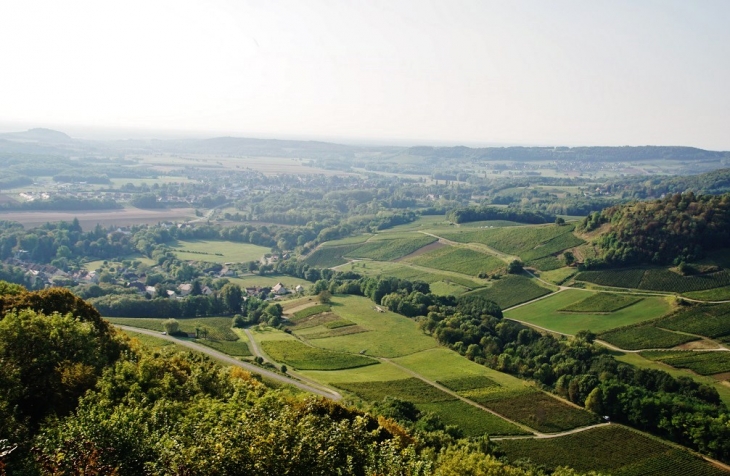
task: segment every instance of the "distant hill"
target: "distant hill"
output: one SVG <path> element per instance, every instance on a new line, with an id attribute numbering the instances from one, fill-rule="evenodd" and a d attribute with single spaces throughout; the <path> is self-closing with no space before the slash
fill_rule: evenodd
<path id="1" fill-rule="evenodd" d="M 588 147 L 504 147 L 472 148 L 460 146 L 456 147 L 431 147 L 420 146 L 407 148 L 407 154 L 432 158 L 465 159 L 488 161 L 497 160 L 526 161 L 569 161 L 592 162 L 623 162 L 661 160 L 671 160 L 694 161 L 730 159 L 730 152 L 724 151 L 711 151 L 690 147 L 668 146 L 606 147 L 602 146 Z"/>
<path id="2" fill-rule="evenodd" d="M 29 141 L 53 143 L 66 142 L 71 142 L 74 140 L 69 136 L 62 132 L 50 129 L 42 128 L 34 128 L 23 132 L 17 132 L 0 134 L 0 138 L 11 140 L 24 141 Z"/>

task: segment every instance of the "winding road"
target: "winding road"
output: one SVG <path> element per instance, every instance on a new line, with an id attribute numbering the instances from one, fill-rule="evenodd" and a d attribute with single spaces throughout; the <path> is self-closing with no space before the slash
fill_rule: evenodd
<path id="1" fill-rule="evenodd" d="M 147 335 L 166 340 L 205 354 L 227 364 L 237 366 L 276 381 L 294 386 L 304 391 L 312 393 L 333 400 L 340 400 L 342 397 L 338 393 L 326 390 L 301 381 L 294 378 L 285 376 L 268 370 L 246 362 L 243 362 L 228 355 L 197 343 L 180 339 L 154 331 L 134 327 L 119 325 L 115 325 L 117 328 L 128 331 Z M 259 348 L 253 343 L 252 348 L 256 349 L 255 354 Z M 252 338 L 250 342 L 255 342 Z"/>

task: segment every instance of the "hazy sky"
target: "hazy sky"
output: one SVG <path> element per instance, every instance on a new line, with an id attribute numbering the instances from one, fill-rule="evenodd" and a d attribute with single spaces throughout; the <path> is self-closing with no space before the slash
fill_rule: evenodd
<path id="1" fill-rule="evenodd" d="M 407 1 L 145 0 L 62 1 L 3 0 L 0 10 L 0 122 L 59 128 L 81 126 L 190 131 L 247 136 L 401 140 L 415 142 L 599 145 L 688 145 L 730 151 L 730 1 L 666 0 Z"/>

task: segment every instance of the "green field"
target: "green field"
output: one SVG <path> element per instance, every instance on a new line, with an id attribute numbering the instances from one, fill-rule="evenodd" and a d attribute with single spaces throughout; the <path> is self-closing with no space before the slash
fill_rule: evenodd
<path id="1" fill-rule="evenodd" d="M 132 331 L 124 330 L 122 332 L 131 338 L 138 340 L 140 344 L 148 348 L 155 349 L 172 345 L 174 345 L 174 343 L 168 340 Z"/>
<path id="2" fill-rule="evenodd" d="M 208 240 L 193 240 L 189 241 L 178 241 L 171 245 L 170 248 L 180 260 L 202 261 L 216 263 L 259 261 L 266 253 L 270 253 L 270 248 L 246 243 L 236 243 L 228 241 Z"/>
<path id="3" fill-rule="evenodd" d="M 361 244 L 347 244 L 345 245 L 321 247 L 309 255 L 304 261 L 311 266 L 322 268 L 328 268 L 338 266 L 347 263 L 347 260 L 343 257 L 350 252 L 358 248 Z"/>
<path id="4" fill-rule="evenodd" d="M 331 306 L 324 304 L 320 304 L 302 309 L 298 311 L 294 312 L 293 316 L 290 320 L 294 322 L 297 322 L 303 319 L 322 313 L 331 311 Z"/>
<path id="5" fill-rule="evenodd" d="M 493 256 L 466 248 L 446 246 L 409 259 L 409 261 L 417 265 L 435 269 L 455 272 L 472 276 L 475 276 L 482 272 L 489 273 L 495 270 L 506 266 L 505 262 Z"/>
<path id="6" fill-rule="evenodd" d="M 499 417 L 460 400 L 453 401 L 444 401 L 433 403 L 425 403 L 417 404 L 418 409 L 425 412 L 431 412 L 439 416 L 443 423 L 447 425 L 456 425 L 464 432 L 464 436 L 469 437 L 478 437 L 486 434 L 492 436 L 530 434 L 519 427 Z"/>
<path id="7" fill-rule="evenodd" d="M 698 340 L 698 338 L 665 330 L 650 324 L 645 325 L 635 326 L 613 330 L 599 335 L 599 338 L 609 343 L 622 349 L 632 350 L 662 348 L 671 348 L 691 341 Z"/>
<path id="8" fill-rule="evenodd" d="M 495 302 L 503 309 L 507 309 L 518 304 L 529 301 L 550 293 L 551 291 L 538 285 L 536 280 L 520 275 L 510 275 L 494 281 L 491 287 L 477 290 L 468 294 L 474 294 L 482 296 Z"/>
<path id="9" fill-rule="evenodd" d="M 323 243 L 319 246 L 322 248 L 333 247 L 337 247 L 342 245 L 346 245 L 361 244 L 374 236 L 375 235 L 369 234 L 359 234 L 361 235 L 356 235 L 326 242 Z"/>
<path id="10" fill-rule="evenodd" d="M 570 225 L 565 226 L 546 225 L 540 226 L 507 227 L 483 230 L 471 230 L 443 233 L 443 237 L 450 240 L 465 243 L 471 242 L 484 244 L 506 254 L 519 256 L 523 261 L 527 262 L 558 253 L 562 250 L 580 245 L 584 241 L 572 234 L 574 227 Z"/>
<path id="11" fill-rule="evenodd" d="M 357 354 L 363 351 L 367 355 L 383 357 L 396 357 L 416 352 L 437 346 L 436 340 L 422 332 L 415 321 L 389 311 L 378 312 L 372 302 L 367 298 L 356 296 L 334 296 L 331 311 L 341 318 L 347 320 L 368 331 L 354 334 L 318 339 L 316 345 L 323 348 Z"/>
<path id="12" fill-rule="evenodd" d="M 564 267 L 565 265 L 564 261 L 556 256 L 551 255 L 547 256 L 525 262 L 525 266 L 535 268 L 541 271 L 549 271 L 559 269 Z"/>
<path id="13" fill-rule="evenodd" d="M 397 380 L 375 381 L 342 382 L 334 384 L 339 388 L 353 393 L 362 399 L 373 402 L 383 401 L 387 397 L 393 397 L 415 403 L 420 410 L 435 413 L 446 424 L 456 425 L 463 430 L 466 436 L 480 436 L 485 434 L 496 435 L 516 435 L 527 434 L 524 430 L 488 412 L 475 407 L 452 396 L 416 378 L 406 378 Z"/>
<path id="14" fill-rule="evenodd" d="M 558 285 L 565 283 L 568 279 L 575 275 L 577 271 L 575 268 L 565 267 L 557 269 L 546 271 L 539 273 L 539 277 L 544 280 L 552 283 Z"/>
<path id="15" fill-rule="evenodd" d="M 337 370 L 379 364 L 376 360 L 363 356 L 325 350 L 309 346 L 295 340 L 286 340 L 276 341 L 261 341 L 261 346 L 264 352 L 277 362 L 282 362 L 296 369 L 311 370 Z"/>
<path id="16" fill-rule="evenodd" d="M 200 329 L 204 328 L 208 330 L 208 339 L 217 340 L 235 341 L 240 338 L 235 334 L 231 328 L 231 317 L 205 317 L 203 318 L 183 318 L 177 319 L 181 331 L 188 333 L 195 333 L 196 328 Z M 157 318 L 125 318 L 113 317 L 115 318 L 105 318 L 112 323 L 145 329 L 155 331 L 163 332 L 164 330 L 162 323 L 167 319 Z"/>
<path id="17" fill-rule="evenodd" d="M 587 411 L 573 406 L 536 389 L 527 389 L 516 391 L 506 391 L 492 387 L 458 392 L 462 395 L 492 410 L 505 417 L 523 424 L 543 433 L 559 432 L 593 424 L 598 422 L 597 416 Z"/>
<path id="18" fill-rule="evenodd" d="M 548 439 L 520 439 L 499 441 L 498 446 L 512 460 L 523 458 L 529 459 L 534 463 L 543 465 L 552 470 L 559 466 L 569 466 L 579 471 L 596 471 L 602 474 L 626 476 L 716 476 L 728 474 L 696 456 L 656 439 L 618 425 L 611 425 L 592 429 L 563 437 Z"/>
<path id="19" fill-rule="evenodd" d="M 582 300 L 558 310 L 565 312 L 572 312 L 605 313 L 614 312 L 634 304 L 642 300 L 641 297 L 629 295 L 610 293 L 597 293 L 589 296 Z"/>
<path id="20" fill-rule="evenodd" d="M 432 285 L 432 292 L 442 295 L 447 295 L 449 294 L 458 295 L 464 292 L 485 286 L 486 285 L 456 273 L 439 272 L 435 270 L 431 270 L 415 267 L 406 262 L 391 263 L 389 262 L 355 262 L 341 268 L 339 270 L 351 270 L 363 275 L 372 276 L 390 276 L 413 281 L 418 280 L 423 281 Z M 439 286 L 444 286 L 441 290 L 445 292 L 436 292 Z M 459 292 L 446 292 L 449 290 L 453 290 Z"/>
<path id="21" fill-rule="evenodd" d="M 374 239 L 362 245 L 347 253 L 347 257 L 362 259 L 368 259 L 382 261 L 391 261 L 406 256 L 431 243 L 437 239 L 430 236 L 419 234 L 408 234 L 408 236 L 403 238 L 381 239 Z M 382 235 L 375 235 L 379 238 Z"/>
<path id="22" fill-rule="evenodd" d="M 212 348 L 228 355 L 239 357 L 244 357 L 252 355 L 248 346 L 247 343 L 240 340 L 234 341 L 221 340 L 199 339 L 197 342 Z"/>
<path id="23" fill-rule="evenodd" d="M 460 377 L 448 379 L 436 382 L 451 390 L 457 392 L 498 386 L 500 385 L 488 377 L 480 375 L 474 375 L 470 376 Z"/>
<path id="24" fill-rule="evenodd" d="M 644 269 L 637 269 L 633 268 L 629 269 L 612 270 L 614 269 L 595 271 L 585 271 L 578 274 L 575 278 L 578 281 L 583 281 L 605 286 L 631 288 L 638 288 L 645 271 Z"/>
<path id="25" fill-rule="evenodd" d="M 592 271 L 581 272 L 576 276 L 576 280 L 583 281 L 605 286 L 640 289 L 658 291 L 683 293 L 703 291 L 730 285 L 730 273 L 726 271 L 690 276 L 683 276 L 669 269 L 663 268 L 632 268 L 623 269 Z"/>
<path id="26" fill-rule="evenodd" d="M 437 347 L 394 359 L 394 362 L 419 374 L 433 381 L 446 382 L 458 379 L 484 378 L 508 390 L 520 390 L 528 388 L 528 383 L 518 378 L 489 368 L 471 361 L 451 350 L 441 347 Z"/>
<path id="27" fill-rule="evenodd" d="M 451 401 L 458 400 L 453 396 L 448 394 L 426 383 L 419 379 L 411 377 L 406 379 L 381 381 L 355 382 L 342 382 L 334 384 L 339 388 L 353 393 L 365 400 L 372 402 L 379 402 L 383 400 L 387 397 L 391 397 L 400 399 L 415 403 L 429 403 Z"/>
<path id="28" fill-rule="evenodd" d="M 505 317 L 525 322 L 559 332 L 573 335 L 582 330 L 590 330 L 598 333 L 644 321 L 655 319 L 670 312 L 672 308 L 670 303 L 663 297 L 646 297 L 637 303 L 630 306 L 608 314 L 602 313 L 568 313 L 559 311 L 586 298 L 587 292 L 579 290 L 566 290 L 549 297 L 506 312 Z"/>
<path id="29" fill-rule="evenodd" d="M 226 278 L 231 282 L 243 288 L 250 287 L 272 287 L 281 282 L 286 288 L 293 292 L 297 285 L 302 285 L 305 289 L 311 287 L 312 283 L 303 279 L 298 278 L 286 275 L 272 274 L 263 276 L 257 275 L 252 275 L 236 277 L 230 277 Z"/>
<path id="30" fill-rule="evenodd" d="M 710 375 L 719 373 L 730 372 L 730 352 L 722 351 L 709 352 L 691 351 L 676 351 L 654 352 L 649 351 L 640 353 L 642 356 L 649 359 L 659 361 L 671 366 L 678 368 L 685 368 L 693 371 L 701 375 Z"/>
<path id="31" fill-rule="evenodd" d="M 506 220 L 486 220 L 482 221 L 469 222 L 461 224 L 460 223 L 460 227 L 465 228 L 498 228 L 516 226 L 523 226 L 525 224 Z"/>
<path id="32" fill-rule="evenodd" d="M 660 320 L 657 325 L 668 329 L 700 335 L 712 338 L 719 337 L 730 334 L 730 304 L 718 304 L 714 305 L 692 305 L 681 308 L 675 313 Z"/>
<path id="33" fill-rule="evenodd" d="M 705 301 L 715 301 L 730 300 L 730 286 L 725 286 L 702 291 L 696 291 L 684 293 L 684 295 L 690 298 Z"/>

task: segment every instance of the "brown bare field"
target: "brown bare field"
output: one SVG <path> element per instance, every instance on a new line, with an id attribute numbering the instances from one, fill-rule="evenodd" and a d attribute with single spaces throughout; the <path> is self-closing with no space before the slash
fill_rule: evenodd
<path id="1" fill-rule="evenodd" d="M 1 194 L 0 192 L 0 203 L 15 203 L 18 201 L 5 194 Z"/>
<path id="2" fill-rule="evenodd" d="M 181 208 L 148 210 L 133 208 L 115 210 L 83 211 L 27 211 L 5 212 L 0 213 L 0 220 L 7 220 L 19 222 L 27 228 L 37 227 L 48 222 L 71 221 L 77 217 L 84 230 L 89 230 L 100 224 L 105 227 L 112 226 L 122 226 L 138 224 L 153 224 L 163 221 L 183 221 L 195 218 L 194 208 Z"/>

